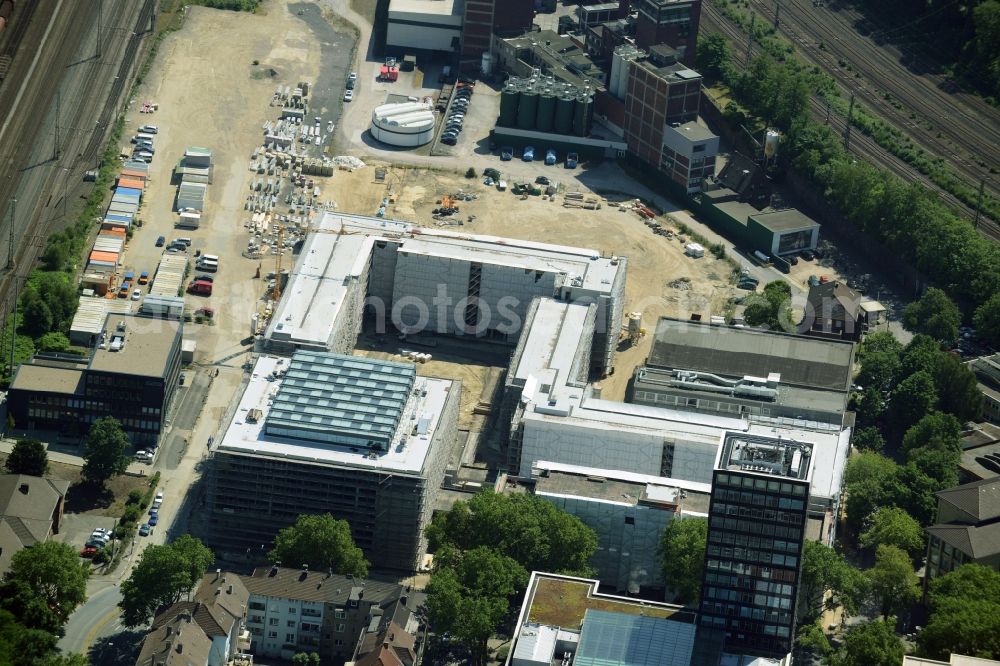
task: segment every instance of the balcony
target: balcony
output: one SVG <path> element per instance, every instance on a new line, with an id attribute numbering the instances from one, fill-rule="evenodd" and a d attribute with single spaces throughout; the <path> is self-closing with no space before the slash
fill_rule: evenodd
<path id="1" fill-rule="evenodd" d="M 252 637 L 250 631 L 245 628 L 239 635 L 237 643 L 237 648 L 240 652 L 245 653 L 249 652 L 251 648 Z"/>

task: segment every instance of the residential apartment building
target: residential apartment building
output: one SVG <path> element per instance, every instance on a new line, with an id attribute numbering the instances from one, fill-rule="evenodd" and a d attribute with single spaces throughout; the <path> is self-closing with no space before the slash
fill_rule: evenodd
<path id="1" fill-rule="evenodd" d="M 353 660 L 368 647 L 373 651 L 379 645 L 372 636 L 381 634 L 392 625 L 413 633 L 416 629 L 415 621 L 407 604 L 408 599 L 402 586 L 323 572 L 273 566 L 256 569 L 252 575 L 240 577 L 249 593 L 247 623 L 252 639 L 252 650 L 256 656 L 289 660 L 297 652 L 318 652 L 324 663 L 342 663 Z"/>
<path id="2" fill-rule="evenodd" d="M 175 603 L 158 613 L 153 621 L 151 630 L 144 640 L 137 666 L 162 666 L 166 664 L 196 664 L 200 666 L 249 666 L 250 633 L 245 630 L 244 621 L 246 616 L 249 593 L 238 575 L 217 570 L 204 575 L 192 599 Z"/>
<path id="3" fill-rule="evenodd" d="M 865 298 L 849 286 L 838 281 L 832 281 L 810 287 L 804 317 L 799 329 L 802 334 L 848 340 L 859 340 L 867 333 L 885 329 L 889 326 L 886 308 L 876 301 Z"/>
<path id="4" fill-rule="evenodd" d="M 18 366 L 8 394 L 9 409 L 17 432 L 49 432 L 64 436 L 84 435 L 95 420 L 108 416 L 116 417 L 133 442 L 138 445 L 155 444 L 159 439 L 171 403 L 177 388 L 180 371 L 183 322 L 179 320 L 157 319 L 114 313 L 108 315 L 98 341 L 86 357 L 40 354 Z"/>
<path id="5" fill-rule="evenodd" d="M 701 0 L 641 0 L 638 4 L 638 18 L 636 26 L 636 45 L 645 49 L 655 45 L 667 44 L 678 52 L 680 60 L 689 66 L 694 64 L 696 45 L 700 20 Z"/>
<path id="6" fill-rule="evenodd" d="M 279 530 L 293 524 L 299 514 L 330 514 L 349 523 L 355 541 L 375 567 L 414 571 L 427 544 L 422 531 L 430 519 L 456 434 L 461 383 L 415 375 L 414 365 L 320 352 L 298 351 L 291 359 L 262 356 L 256 364 L 231 423 L 213 449 L 208 488 L 208 542 L 232 558 L 244 560 L 250 549 L 259 554 L 261 545 L 270 543 Z"/>
<path id="7" fill-rule="evenodd" d="M 808 498 L 810 494 L 810 481 L 815 463 L 812 445 L 785 439 L 730 433 L 725 436 L 713 478 L 705 563 L 699 614 L 699 626 L 725 632 L 725 651 L 783 660 L 790 652 L 795 634 L 796 610 L 803 544 L 806 538 Z"/>
<path id="8" fill-rule="evenodd" d="M 69 481 L 14 474 L 2 474 L 0 478 L 0 577 L 9 570 L 12 557 L 19 551 L 45 541 L 51 536 L 59 533 L 62 526 L 64 507 Z"/>
<path id="9" fill-rule="evenodd" d="M 929 538 L 928 543 L 925 585 L 935 578 L 948 573 L 966 563 L 974 563 L 1000 570 L 1000 475 L 937 492 L 938 510 L 935 524 L 925 528 Z"/>

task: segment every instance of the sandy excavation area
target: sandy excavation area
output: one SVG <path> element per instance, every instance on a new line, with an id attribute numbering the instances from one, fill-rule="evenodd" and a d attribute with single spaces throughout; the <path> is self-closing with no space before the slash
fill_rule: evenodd
<path id="1" fill-rule="evenodd" d="M 370 164 L 353 172 L 339 171 L 328 181 L 327 190 L 336 200 L 340 211 L 372 215 L 384 198 L 396 198 L 387 210 L 387 216 L 431 226 L 438 225 L 431 214 L 443 195 L 453 195 L 460 191 L 478 196 L 475 200 L 459 202 L 460 213 L 453 218 L 463 225 L 439 227 L 455 231 L 511 237 L 590 248 L 607 255 L 628 256 L 627 310 L 643 312 L 643 323 L 649 334 L 636 346 L 623 345 L 617 357 L 615 374 L 601 382 L 604 397 L 622 400 L 631 371 L 647 357 L 654 325 L 660 316 L 688 318 L 694 312 L 704 317 L 723 314 L 727 300 L 737 293 L 730 280 L 732 265 L 709 254 L 697 260 L 684 255 L 684 244 L 653 234 L 636 213 L 618 210 L 616 200 L 603 203 L 600 210 L 567 209 L 558 193 L 554 202 L 540 197 L 522 198 L 484 185 L 481 179 L 467 179 L 462 175 L 448 171 Z M 384 182 L 376 182 L 376 168 L 386 168 Z M 576 180 L 570 190 L 586 191 Z M 668 217 L 661 216 L 658 221 L 669 227 Z"/>
<path id="2" fill-rule="evenodd" d="M 308 81 L 329 92 L 318 98 L 314 113 L 339 120 L 340 109 L 332 94 L 341 84 L 330 69 L 349 69 L 350 37 L 317 30 L 317 5 L 282 1 L 266 2 L 263 13 L 254 15 L 190 7 L 183 29 L 168 36 L 137 100 L 155 100 L 161 109 L 153 115 L 131 113 L 125 139 L 141 124 L 154 123 L 160 127 L 149 187 L 140 213 L 145 223 L 130 244 L 128 259 L 134 270 L 154 270 L 162 249 L 154 247 L 156 236 L 190 236 L 196 249 L 223 256 L 213 296 L 207 299 L 188 296 L 189 308 L 209 306 L 217 309 L 217 325 L 198 329 L 199 361 L 215 362 L 239 350 L 249 331 L 250 316 L 259 308 L 265 284 L 253 278 L 259 262 L 240 256 L 248 241 L 243 222 L 250 216 L 243 207 L 251 177 L 248 168 L 251 153 L 262 141 L 262 123 L 278 117 L 279 109 L 268 105 L 276 87 Z M 627 310 L 641 311 L 646 329 L 651 334 L 658 317 L 723 314 L 727 299 L 737 294 L 730 282 L 731 265 L 708 254 L 699 260 L 684 256 L 682 243 L 653 234 L 636 213 L 618 210 L 617 202 L 626 196 L 603 201 L 600 211 L 563 207 L 563 191 L 577 191 L 591 195 L 585 183 L 613 188 L 581 169 L 572 173 L 519 162 L 503 163 L 484 155 L 477 165 L 494 165 L 524 181 L 542 173 L 563 181 L 554 202 L 542 197 L 522 198 L 484 185 L 481 178 L 467 179 L 454 161 L 442 158 L 440 168 L 404 167 L 370 160 L 365 168 L 315 178 L 325 200 L 344 212 L 373 215 L 386 197 L 391 200 L 386 216 L 432 226 L 437 224 L 431 213 L 442 197 L 462 191 L 476 196 L 472 201 L 459 201 L 461 225 L 450 229 L 592 248 L 603 254 L 628 257 Z M 173 203 L 177 187 L 171 184 L 171 172 L 188 146 L 207 146 L 214 151 L 215 166 L 203 225 L 195 231 L 174 230 Z M 465 382 L 466 403 L 475 406 L 489 367 L 504 367 L 509 351 L 463 350 L 453 357 L 442 348 L 440 368 L 435 361 L 419 367 L 422 373 L 455 376 Z M 601 382 L 604 396 L 621 400 L 633 368 L 647 357 L 651 335 L 646 336 L 637 346 L 622 345 L 614 375 Z M 372 353 L 396 354 L 390 343 L 371 343 Z M 344 62 L 331 61 L 331 52 Z M 386 171 L 376 179 L 376 168 Z"/>

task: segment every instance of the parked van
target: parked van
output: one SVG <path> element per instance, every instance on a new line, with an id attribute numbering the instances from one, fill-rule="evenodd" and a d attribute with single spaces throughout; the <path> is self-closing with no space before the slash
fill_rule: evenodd
<path id="1" fill-rule="evenodd" d="M 217 263 L 220 261 L 219 256 L 215 255 L 207 254 L 203 254 L 201 258 L 204 261 L 211 261 Z M 181 240 L 187 240 L 185 239 L 178 239 Z"/>
<path id="2" fill-rule="evenodd" d="M 207 272 L 213 273 L 218 271 L 218 262 L 209 260 L 199 260 L 196 265 L 196 269 Z"/>
<path id="3" fill-rule="evenodd" d="M 213 289 L 213 283 L 205 281 L 194 281 L 189 284 L 187 288 L 187 292 L 193 294 L 207 296 L 211 296 Z"/>

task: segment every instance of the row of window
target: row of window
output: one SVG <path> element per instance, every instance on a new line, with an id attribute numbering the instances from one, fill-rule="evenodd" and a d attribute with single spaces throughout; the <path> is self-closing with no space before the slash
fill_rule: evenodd
<path id="1" fill-rule="evenodd" d="M 770 614 L 778 614 L 782 611 L 791 611 L 793 600 L 787 597 L 760 594 L 752 595 L 724 588 L 709 587 L 705 593 L 704 602 L 708 604 L 717 604 L 731 601 L 725 607 L 730 608 L 734 604 L 739 608 L 741 617 L 759 620 L 763 621 Z"/>
<path id="2" fill-rule="evenodd" d="M 729 530 L 730 531 L 738 529 L 744 532 L 762 535 L 766 537 L 775 537 L 797 541 L 801 541 L 802 529 L 797 527 L 763 522 L 765 511 L 754 509 L 750 516 L 755 522 L 751 522 L 718 516 L 713 516 L 710 520 L 710 526 L 713 531 Z"/>
<path id="3" fill-rule="evenodd" d="M 706 566 L 709 571 L 731 572 L 735 574 L 749 576 L 760 579 L 771 580 L 788 583 L 796 583 L 797 569 L 772 569 L 767 566 L 741 562 L 734 562 L 730 560 L 721 560 L 713 558 L 706 558 Z"/>
<path id="4" fill-rule="evenodd" d="M 714 499 L 737 504 L 742 507 L 761 506 L 789 510 L 800 511 L 805 507 L 804 499 L 794 499 L 787 496 L 775 495 L 762 492 L 740 491 L 722 488 L 713 488 L 712 494 Z"/>
<path id="5" fill-rule="evenodd" d="M 716 473 L 714 486 L 730 486 L 736 488 L 763 490 L 770 492 L 779 492 L 787 495 L 804 496 L 806 492 L 806 486 L 802 484 L 796 484 L 738 474 Z"/>
<path id="6" fill-rule="evenodd" d="M 798 567 L 798 555 L 789 555 L 773 552 L 753 550 L 740 547 L 721 547 L 710 543 L 706 549 L 707 555 L 738 560 L 743 562 L 785 567 Z"/>
<path id="7" fill-rule="evenodd" d="M 787 596 L 791 597 L 794 596 L 794 589 L 792 585 L 775 582 L 771 582 L 764 580 L 756 580 L 743 576 L 738 576 L 709 573 L 706 576 L 706 584 L 713 585 L 719 585 L 731 588 L 741 588 L 747 590 L 754 590 L 761 592 Z"/>
<path id="8" fill-rule="evenodd" d="M 736 546 L 798 554 L 800 547 L 800 542 L 775 539 L 754 535 L 734 533 L 715 530 L 710 533 L 709 538 L 712 543 Z"/>
<path id="9" fill-rule="evenodd" d="M 790 626 L 792 622 L 792 615 L 789 611 L 784 613 L 766 612 L 764 621 L 753 618 L 755 609 L 747 609 L 728 604 L 706 603 L 702 605 L 702 623 L 735 630 L 739 629 L 771 636 L 789 637 Z M 742 614 L 745 609 L 749 614 Z"/>

